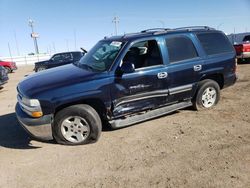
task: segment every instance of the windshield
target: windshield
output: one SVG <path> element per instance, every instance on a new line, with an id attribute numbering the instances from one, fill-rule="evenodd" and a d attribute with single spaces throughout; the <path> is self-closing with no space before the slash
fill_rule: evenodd
<path id="1" fill-rule="evenodd" d="M 95 71 L 101 72 L 108 71 L 119 52 L 123 45 L 123 43 L 118 41 L 100 41 L 84 56 L 81 59 L 79 63 L 79 66 L 86 66 L 91 69 Z"/>

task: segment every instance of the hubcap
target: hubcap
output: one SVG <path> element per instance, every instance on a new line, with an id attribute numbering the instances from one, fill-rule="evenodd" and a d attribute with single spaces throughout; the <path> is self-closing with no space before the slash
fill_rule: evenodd
<path id="1" fill-rule="evenodd" d="M 209 87 L 206 89 L 205 90 L 202 95 L 202 105 L 206 108 L 212 107 L 215 103 L 217 97 L 217 93 L 215 89 L 216 88 L 210 87 Z"/>
<path id="2" fill-rule="evenodd" d="M 89 136 L 90 130 L 89 124 L 87 122 L 84 118 L 77 116 L 72 116 L 67 118 L 62 122 L 61 126 L 61 130 L 62 134 L 66 140 L 67 140 L 74 143 L 78 143 L 83 141 Z"/>

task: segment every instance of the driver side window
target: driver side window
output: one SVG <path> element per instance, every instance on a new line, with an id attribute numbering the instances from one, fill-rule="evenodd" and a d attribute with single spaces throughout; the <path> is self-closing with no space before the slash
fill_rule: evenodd
<path id="1" fill-rule="evenodd" d="M 123 63 L 129 62 L 134 64 L 135 68 L 136 69 L 148 67 L 152 66 L 161 65 L 163 64 L 161 53 L 158 46 L 157 42 L 154 40 L 147 40 L 149 41 L 144 41 L 136 43 L 131 47 L 130 48 L 126 54 L 123 59 Z"/>

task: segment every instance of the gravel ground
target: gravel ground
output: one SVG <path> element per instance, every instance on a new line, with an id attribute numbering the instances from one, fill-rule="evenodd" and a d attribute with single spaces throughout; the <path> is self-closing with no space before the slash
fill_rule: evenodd
<path id="1" fill-rule="evenodd" d="M 16 101 L 16 84 L 26 75 L 32 73 L 32 66 L 20 67 L 15 73 L 9 74 L 10 80 L 0 91 L 0 187 L 47 187 L 70 187 L 74 188 L 87 187 L 197 187 L 250 187 L 250 64 L 243 64 L 238 66 L 239 81 L 235 85 L 222 91 L 221 100 L 215 108 L 207 111 L 194 111 L 190 109 L 181 110 L 166 116 L 115 131 L 107 130 L 103 132 L 99 141 L 94 144 L 78 146 L 63 146 L 51 142 L 47 143 L 30 140 L 28 136 L 18 123 L 15 116 L 14 109 Z"/>

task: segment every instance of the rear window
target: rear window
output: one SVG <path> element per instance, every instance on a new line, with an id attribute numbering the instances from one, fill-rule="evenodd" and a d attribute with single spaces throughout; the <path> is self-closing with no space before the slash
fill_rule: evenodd
<path id="1" fill-rule="evenodd" d="M 192 41 L 187 37 L 183 36 L 174 36 L 166 39 L 166 43 L 168 51 L 170 64 L 171 63 L 172 63 L 185 60 L 196 58 L 198 55 Z"/>
<path id="2" fill-rule="evenodd" d="M 234 51 L 233 50 L 233 48 L 228 39 L 227 37 L 220 33 L 198 33 L 197 36 L 207 55 L 211 55 L 223 53 L 230 52 Z"/>

